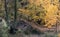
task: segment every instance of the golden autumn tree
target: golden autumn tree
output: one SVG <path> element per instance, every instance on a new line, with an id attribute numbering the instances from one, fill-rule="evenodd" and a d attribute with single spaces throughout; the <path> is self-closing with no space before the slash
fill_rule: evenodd
<path id="1" fill-rule="evenodd" d="M 49 28 L 53 27 L 51 26 L 54 25 L 55 25 L 57 20 L 57 16 L 58 6 L 58 0 L 27 0 L 28 4 L 23 7 L 22 7 L 17 10 L 19 10 L 19 14 L 20 13 L 25 17 L 30 20 L 34 19 L 32 20 L 36 22 L 39 21 L 40 26 L 41 24 L 48 27 Z M 43 22 L 44 22 L 44 23 L 43 24 Z"/>
<path id="2" fill-rule="evenodd" d="M 47 5 L 44 5 L 45 11 L 46 9 L 46 14 L 45 19 L 46 25 L 44 25 L 49 27 L 49 28 L 53 25 L 55 25 L 57 21 L 57 17 L 58 5 L 58 0 L 53 0 L 55 1 L 49 0 L 50 1 L 46 0 L 45 1 L 44 3 Z"/>

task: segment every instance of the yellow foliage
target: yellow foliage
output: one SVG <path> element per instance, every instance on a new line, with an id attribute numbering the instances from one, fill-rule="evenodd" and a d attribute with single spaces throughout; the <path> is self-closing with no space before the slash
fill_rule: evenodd
<path id="1" fill-rule="evenodd" d="M 27 15 L 27 16 L 31 14 L 29 12 L 31 11 L 23 9 L 19 9 L 19 11 L 25 15 Z"/>
<path id="2" fill-rule="evenodd" d="M 56 24 L 57 19 L 56 15 L 57 17 L 58 5 L 54 5 L 49 3 L 48 4 L 44 6 L 44 7 L 47 12 L 45 18 L 46 25 L 44 26 L 48 26 L 49 29 L 51 26 Z M 59 0 L 57 0 L 57 1 L 58 1 Z M 54 1 L 53 0 L 53 2 L 54 2 Z"/>
<path id="3" fill-rule="evenodd" d="M 36 21 L 40 19 L 43 19 L 46 24 L 43 26 L 48 26 L 46 27 L 51 28 L 53 24 L 54 25 L 55 25 L 57 20 L 57 16 L 58 6 L 58 0 L 29 0 L 30 4 L 27 5 L 27 9 L 19 9 L 20 12 L 25 15 L 29 16 L 34 20 Z M 37 14 L 39 15 L 36 15 Z"/>
<path id="4" fill-rule="evenodd" d="M 33 17 L 34 21 L 38 20 L 40 18 L 37 16 L 35 16 Z"/>
<path id="5" fill-rule="evenodd" d="M 33 5 L 39 6 L 41 1 L 42 0 L 28 0 L 30 4 L 35 4 Z"/>
<path id="6" fill-rule="evenodd" d="M 60 34 L 58 34 L 58 37 L 60 37 Z"/>

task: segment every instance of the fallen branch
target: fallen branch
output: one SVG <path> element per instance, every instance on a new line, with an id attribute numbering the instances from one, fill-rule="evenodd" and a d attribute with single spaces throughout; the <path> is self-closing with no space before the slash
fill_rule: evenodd
<path id="1" fill-rule="evenodd" d="M 45 32 L 49 30 L 53 30 L 54 32 L 54 28 L 49 29 L 45 27 L 42 27 L 38 25 L 33 22 L 28 21 L 24 19 L 20 19 L 23 21 L 27 23 L 29 23 L 27 24 L 33 27 L 33 28 L 41 32 Z"/>

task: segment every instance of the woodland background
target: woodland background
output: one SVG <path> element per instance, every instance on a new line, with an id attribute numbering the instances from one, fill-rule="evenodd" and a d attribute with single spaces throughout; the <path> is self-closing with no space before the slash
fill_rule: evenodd
<path id="1" fill-rule="evenodd" d="M 59 33 L 58 33 L 60 30 L 60 0 L 16 0 L 16 6 L 17 6 L 16 10 L 17 8 L 16 15 L 17 16 L 16 19 L 18 23 L 21 19 L 22 20 L 27 23 L 29 23 L 27 24 L 33 28 L 33 29 L 31 29 L 31 28 L 26 31 L 30 32 L 28 31 L 32 32 L 30 30 L 33 30 L 34 29 L 35 30 L 39 32 L 37 33 L 41 32 L 39 33 L 44 32 L 45 32 L 49 30 L 50 32 L 50 30 L 53 31 L 57 32 L 59 36 Z M 6 0 L 7 4 L 7 8 L 6 8 L 8 13 L 6 14 L 10 17 L 8 17 L 8 21 L 13 21 L 14 19 L 14 15 L 15 9 L 14 11 L 15 5 L 14 4 L 14 0 Z M 0 17 L 6 18 L 4 17 L 6 17 L 5 14 L 6 16 L 5 7 L 5 0 L 0 0 Z M 29 25 L 30 24 L 32 25 Z"/>

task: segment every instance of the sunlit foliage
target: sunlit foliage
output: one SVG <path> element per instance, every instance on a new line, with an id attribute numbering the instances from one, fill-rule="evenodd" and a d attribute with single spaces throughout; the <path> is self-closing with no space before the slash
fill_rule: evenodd
<path id="1" fill-rule="evenodd" d="M 55 25 L 56 24 L 57 18 L 56 16 L 57 16 L 57 11 L 58 11 L 58 4 L 57 4 L 59 2 L 55 3 L 56 1 L 54 0 L 54 1 L 51 1 L 54 2 L 54 4 L 52 3 L 50 1 L 48 2 L 48 1 L 46 1 L 47 3 L 46 5 L 44 5 L 45 10 L 46 9 L 45 23 L 46 22 L 46 25 L 45 26 L 48 26 L 50 29 L 51 25 Z M 57 0 L 58 1 L 58 0 Z"/>
<path id="2" fill-rule="evenodd" d="M 35 22 L 39 20 L 40 20 L 40 23 L 43 21 L 45 22 L 44 26 L 48 26 L 46 27 L 51 28 L 53 26 L 51 25 L 56 25 L 57 17 L 58 5 L 58 0 L 28 0 L 29 4 L 27 4 L 24 8 L 20 8 L 18 9 L 23 16 L 24 14 L 24 17 L 29 18 L 27 19 L 32 20 L 32 18 Z M 42 21 L 41 20 L 42 18 Z M 42 25 L 43 25 L 43 24 L 42 23 Z"/>

